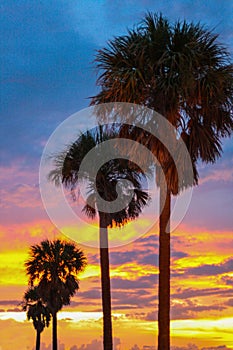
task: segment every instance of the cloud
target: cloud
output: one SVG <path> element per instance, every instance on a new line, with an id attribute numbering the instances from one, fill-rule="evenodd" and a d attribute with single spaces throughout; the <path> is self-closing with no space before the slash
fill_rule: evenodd
<path id="1" fill-rule="evenodd" d="M 226 345 L 214 347 L 205 347 L 200 349 L 197 345 L 193 344 L 188 344 L 188 345 L 184 347 L 174 346 L 171 347 L 171 350 L 231 350 L 231 349 L 225 346 Z"/>
<path id="2" fill-rule="evenodd" d="M 158 316 L 156 311 L 152 311 L 148 313 L 147 313 L 145 317 L 145 320 L 150 321 L 156 321 L 157 320 L 157 316 Z"/>
<path id="3" fill-rule="evenodd" d="M 132 346 L 130 350 L 140 350 L 140 347 L 139 349 L 138 345 L 135 344 L 133 347 Z"/>
<path id="4" fill-rule="evenodd" d="M 131 291 L 127 292 L 117 291 L 112 291 L 112 300 L 113 308 L 115 308 L 115 304 L 119 306 L 123 309 L 127 307 L 142 308 L 150 307 L 150 306 L 154 307 L 155 302 L 156 298 L 154 295 L 152 295 L 144 290 L 139 290 L 135 292 Z"/>
<path id="5" fill-rule="evenodd" d="M 132 308 L 148 306 L 152 302 L 156 300 L 157 296 L 152 293 L 151 295 L 151 291 L 155 289 L 157 281 L 157 276 L 158 275 L 154 274 L 149 275 L 141 276 L 134 280 L 126 279 L 118 277 L 113 277 L 111 280 L 112 298 L 112 302 L 115 309 L 125 309 L 127 305 L 127 307 Z M 86 305 L 87 299 L 89 305 L 94 305 L 98 308 L 98 312 L 101 308 L 101 291 L 98 280 L 98 286 L 94 286 L 90 289 L 85 291 L 79 291 L 77 294 L 77 299 L 72 301 L 70 306 L 74 307 Z"/>
<path id="6" fill-rule="evenodd" d="M 143 251 L 139 250 L 134 250 L 136 251 L 128 251 L 120 252 L 122 251 L 114 252 L 110 253 L 110 264 L 113 265 L 119 265 L 119 263 L 120 261 L 122 265 L 123 264 L 131 262 L 135 262 L 137 260 L 139 263 L 141 255 L 143 255 Z"/>
<path id="7" fill-rule="evenodd" d="M 52 349 L 52 345 L 50 344 L 46 345 L 43 341 L 40 347 L 40 350 L 50 350 Z M 65 350 L 65 345 L 58 340 L 58 349 L 61 350 Z M 34 348 L 31 349 L 34 350 Z"/>
<path id="8" fill-rule="evenodd" d="M 131 245 L 131 250 L 127 247 L 122 247 L 120 251 L 114 251 L 110 252 L 110 261 L 111 265 L 119 265 L 119 260 L 123 264 L 125 263 L 134 262 L 140 265 L 141 264 L 145 265 L 158 266 L 158 235 L 154 234 L 150 234 L 140 238 L 135 241 L 137 249 L 135 245 L 133 250 Z"/>
<path id="9" fill-rule="evenodd" d="M 69 349 L 72 350 L 102 350 L 103 346 L 103 342 L 104 341 L 95 339 L 91 341 L 92 342 L 88 344 L 84 344 L 79 347 L 76 345 L 73 346 Z M 119 338 L 114 337 L 113 340 L 113 350 L 118 350 L 120 349 L 119 346 L 121 343 Z"/>
<path id="10" fill-rule="evenodd" d="M 198 347 L 194 344 L 188 344 L 187 347 L 181 347 L 173 346 L 172 345 L 171 350 L 199 350 Z"/>
<path id="11" fill-rule="evenodd" d="M 7 309 L 7 312 L 22 312 L 22 309 L 18 308 L 10 308 L 12 309 Z"/>
<path id="12" fill-rule="evenodd" d="M 148 253 L 146 254 L 145 252 L 145 254 L 141 260 L 144 265 L 149 265 L 158 267 L 158 254 L 153 253 L 149 254 Z"/>
<path id="13" fill-rule="evenodd" d="M 233 286 L 233 277 L 227 275 L 225 276 L 224 276 L 221 278 L 222 282 L 226 284 L 227 285 Z"/>
<path id="14" fill-rule="evenodd" d="M 208 230 L 215 231 L 217 230 L 222 231 L 227 230 L 231 231 L 232 227 L 232 220 L 231 209 L 233 205 L 233 201 L 231 193 L 232 183 L 219 181 L 221 182 L 207 182 L 199 186 L 194 188 L 192 195 L 192 199 L 185 217 L 182 223 L 186 223 L 190 226 L 199 227 L 199 230 L 203 228 L 207 228 Z"/>
<path id="15" fill-rule="evenodd" d="M 210 296 L 217 295 L 222 296 L 227 295 L 225 296 L 230 295 L 232 294 L 232 290 L 228 289 L 224 289 L 216 287 L 212 288 L 204 288 L 200 289 L 192 288 L 188 288 L 184 289 L 178 288 L 175 293 L 172 293 L 172 298 L 175 298 L 183 300 L 184 299 L 195 297 Z"/>
<path id="16" fill-rule="evenodd" d="M 4 189 L 0 190 L 0 194 L 2 202 L 1 207 L 9 209 L 13 207 L 11 206 L 14 206 L 22 208 L 31 208 L 42 207 L 42 204 L 39 192 L 39 189 L 37 185 L 32 185 L 23 183 L 23 184 L 18 183 L 13 185 L 7 189 Z"/>
<path id="17" fill-rule="evenodd" d="M 181 251 L 172 251 L 171 253 L 171 257 L 175 260 L 181 259 L 189 256 L 190 255 L 186 253 Z"/>
<path id="18" fill-rule="evenodd" d="M 0 203 L 1 213 L 1 223 L 11 225 L 13 224 L 31 221 L 34 219 L 36 220 L 47 217 L 43 205 L 40 194 L 38 180 L 38 166 L 35 170 L 34 165 L 27 166 L 24 161 L 19 159 L 6 166 L 1 165 L 0 180 L 0 195 L 1 199 Z"/>
<path id="19" fill-rule="evenodd" d="M 213 181 L 214 182 L 220 182 L 218 181 L 225 182 L 229 182 L 229 183 L 233 182 L 233 176 L 232 169 L 229 169 L 229 163 L 224 165 L 227 167 L 224 169 L 222 169 L 222 167 L 219 169 L 214 169 L 208 174 L 200 179 L 200 185 L 205 183 Z"/>
<path id="20" fill-rule="evenodd" d="M 47 238 L 50 239 L 60 236 L 60 234 L 56 228 L 48 221 L 42 220 L 38 220 L 34 221 L 32 217 L 31 222 L 26 222 L 18 224 L 14 224 L 2 226 L 0 224 L 0 232 L 1 242 L 0 251 L 5 252 L 6 258 L 11 255 L 17 255 L 17 252 L 23 253 L 24 257 L 32 243 L 33 244 L 40 242 L 39 241 Z"/>
<path id="21" fill-rule="evenodd" d="M 205 347 L 200 350 L 232 350 L 224 345 L 223 346 L 211 347 Z"/>
<path id="22" fill-rule="evenodd" d="M 101 291 L 99 288 L 98 290 L 92 289 L 94 290 L 89 290 L 84 292 L 80 292 L 78 293 L 78 297 L 83 299 L 86 300 L 92 299 L 99 300 L 101 297 Z"/>
<path id="23" fill-rule="evenodd" d="M 229 350 L 231 349 L 224 345 L 210 347 L 199 348 L 197 345 L 193 344 L 189 344 L 186 346 L 171 346 L 171 350 Z M 84 344 L 79 347 L 75 345 L 70 348 L 70 350 L 101 350 L 102 348 L 102 340 L 98 340 L 97 339 L 90 341 L 92 342 L 88 344 Z M 153 346 L 148 346 L 144 345 L 142 348 L 135 344 L 129 349 L 132 350 L 153 350 L 156 348 Z M 121 344 L 120 339 L 118 338 L 114 338 L 114 348 L 112 349 L 116 350 L 120 349 L 119 345 Z M 50 347 L 42 347 L 42 350 L 50 350 Z"/>
<path id="24" fill-rule="evenodd" d="M 228 299 L 225 303 L 226 307 L 227 306 L 233 307 L 233 298 L 229 298 L 231 299 Z"/>
<path id="25" fill-rule="evenodd" d="M 137 240 L 137 244 L 144 248 L 144 251 L 148 251 L 154 250 L 159 247 L 159 236 L 154 234 L 155 233 L 151 234 L 151 233 L 144 236 L 142 237 Z"/>
<path id="26" fill-rule="evenodd" d="M 19 300 L 0 300 L 0 304 L 1 306 L 4 305 L 19 305 L 21 301 Z"/>
<path id="27" fill-rule="evenodd" d="M 156 267 L 158 267 L 158 244 L 156 243 L 158 236 L 154 234 L 149 236 L 144 237 L 137 240 L 137 249 L 129 250 L 124 250 L 124 248 L 120 251 L 110 252 L 110 263 L 112 266 L 119 265 L 119 261 L 122 264 L 133 262 L 139 265 L 146 265 Z M 189 256 L 186 252 L 181 251 L 177 251 L 172 248 L 171 255 L 174 261 Z M 97 256 L 90 258 L 94 261 L 97 261 Z"/>
<path id="28" fill-rule="evenodd" d="M 133 290 L 144 289 L 144 290 L 148 289 L 153 288 L 157 285 L 157 281 L 158 277 L 157 274 L 149 274 L 151 275 L 141 276 L 134 280 L 127 279 L 123 279 L 119 277 L 115 277 L 111 279 L 111 283 L 114 290 Z"/>
<path id="29" fill-rule="evenodd" d="M 171 302 L 171 320 L 179 320 L 192 319 L 202 317 L 201 313 L 207 311 L 210 313 L 214 311 L 220 312 L 226 309 L 227 306 L 230 306 L 231 302 L 217 305 L 216 304 L 212 305 L 205 305 L 194 302 L 190 300 L 183 300 L 182 303 Z M 158 320 L 157 306 L 154 305 L 153 311 L 132 313 L 126 314 L 126 317 L 148 321 L 153 322 Z"/>
<path id="30" fill-rule="evenodd" d="M 213 264 L 211 265 L 207 264 L 196 267 L 186 269 L 186 274 L 190 275 L 209 276 L 213 276 L 233 271 L 233 259 L 231 258 L 220 264 Z"/>
<path id="31" fill-rule="evenodd" d="M 209 313 L 212 311 L 222 311 L 227 308 L 225 307 L 227 306 L 213 304 L 215 305 L 205 305 L 199 304 L 190 300 L 186 300 L 181 303 L 173 303 L 171 306 L 171 318 L 172 320 L 185 319 L 189 319 L 201 317 L 200 313 L 208 311 Z"/>

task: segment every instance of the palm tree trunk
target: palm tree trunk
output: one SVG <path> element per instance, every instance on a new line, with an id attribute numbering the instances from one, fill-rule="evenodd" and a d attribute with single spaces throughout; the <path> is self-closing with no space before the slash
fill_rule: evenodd
<path id="1" fill-rule="evenodd" d="M 103 342 L 104 350 L 112 350 L 113 345 L 112 340 L 112 329 L 111 306 L 111 297 L 109 263 L 108 239 L 108 232 L 105 215 L 104 213 L 99 213 L 100 221 L 100 255 L 101 277 L 102 297 L 103 319 Z"/>
<path id="2" fill-rule="evenodd" d="M 36 333 L 36 350 L 40 350 L 40 337 L 41 333 L 42 332 L 38 331 Z"/>
<path id="3" fill-rule="evenodd" d="M 56 313 L 52 315 L 52 338 L 53 350 L 57 350 L 57 315 Z"/>
<path id="4" fill-rule="evenodd" d="M 159 230 L 160 228 L 159 237 L 159 294 L 158 317 L 158 350 L 170 350 L 170 223 L 171 193 L 163 183 L 160 188 L 160 217 Z"/>

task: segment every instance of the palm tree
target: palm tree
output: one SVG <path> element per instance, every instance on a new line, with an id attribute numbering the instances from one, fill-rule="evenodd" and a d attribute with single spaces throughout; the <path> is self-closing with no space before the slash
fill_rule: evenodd
<path id="1" fill-rule="evenodd" d="M 99 93 L 92 98 L 91 105 L 97 105 L 109 102 L 129 102 L 145 106 L 162 114 L 177 130 L 177 138 L 184 141 L 189 152 L 192 163 L 194 174 L 193 181 L 186 181 L 184 187 L 195 185 L 198 180 L 198 174 L 196 166 L 198 161 L 214 163 L 221 154 L 221 138 L 229 136 L 233 128 L 232 111 L 233 69 L 227 50 L 218 40 L 218 36 L 201 25 L 197 24 L 178 21 L 172 26 L 163 15 L 148 13 L 140 24 L 124 36 L 117 37 L 108 42 L 108 46 L 98 51 L 96 58 L 97 69 L 101 72 L 97 82 L 101 89 Z M 124 127 L 122 135 L 128 137 L 132 136 L 149 147 L 159 160 L 166 179 L 166 184 L 160 183 L 161 176 L 157 170 L 157 183 L 160 187 L 161 203 L 165 203 L 160 210 L 159 234 L 160 238 L 159 259 L 159 273 L 158 350 L 168 350 L 170 346 L 170 236 L 169 224 L 171 203 L 171 195 L 177 195 L 181 189 L 178 185 L 177 176 L 173 161 L 166 148 L 151 135 L 135 132 Z M 163 188 L 167 184 L 167 191 Z"/>
<path id="2" fill-rule="evenodd" d="M 22 304 L 23 308 L 23 311 L 27 311 L 27 316 L 28 320 L 32 319 L 34 328 L 35 328 L 36 332 L 36 350 L 40 350 L 40 342 L 41 334 L 45 327 L 45 326 L 48 327 L 50 322 L 50 313 L 46 305 L 44 305 L 41 299 L 38 294 L 37 289 L 37 287 L 33 287 L 35 288 L 30 288 L 26 291 L 24 295 Z"/>
<path id="3" fill-rule="evenodd" d="M 45 240 L 38 244 L 30 246 L 30 257 L 25 263 L 27 275 L 29 276 L 29 283 L 32 287 L 36 284 L 36 290 L 43 303 L 45 303 L 52 316 L 52 326 L 53 350 L 57 350 L 57 312 L 62 309 L 63 306 L 69 304 L 71 298 L 79 288 L 79 282 L 76 275 L 85 268 L 86 263 L 86 259 L 83 252 L 74 243 L 63 242 L 59 239 L 53 241 Z"/>
<path id="4" fill-rule="evenodd" d="M 99 222 L 101 282 L 102 292 L 103 324 L 103 340 L 104 350 L 112 350 L 112 328 L 111 305 L 110 279 L 109 266 L 108 227 L 120 227 L 126 224 L 130 220 L 137 218 L 146 204 L 149 198 L 147 192 L 143 191 L 141 185 L 141 180 L 143 176 L 139 167 L 125 159 L 112 159 L 104 164 L 100 167 L 97 165 L 102 162 L 103 152 L 102 143 L 117 136 L 114 130 L 100 125 L 98 128 L 88 131 L 80 136 L 78 140 L 68 147 L 68 151 L 55 157 L 55 169 L 49 173 L 49 178 L 58 185 L 60 181 L 74 193 L 75 187 L 83 181 L 87 184 L 89 190 L 88 193 L 87 203 L 84 207 L 83 210 L 88 217 L 94 218 L 98 212 Z M 90 169 L 84 172 L 81 171 L 81 164 L 84 158 L 95 146 L 96 151 L 95 155 L 92 159 L 92 163 Z M 111 202 L 118 198 L 121 202 L 121 210 L 109 213 L 107 209 Z M 117 185 L 121 186 L 121 195 L 119 199 L 117 191 Z M 106 206 L 100 203 L 103 199 L 105 202 Z M 94 171 L 99 168 L 96 175 Z"/>

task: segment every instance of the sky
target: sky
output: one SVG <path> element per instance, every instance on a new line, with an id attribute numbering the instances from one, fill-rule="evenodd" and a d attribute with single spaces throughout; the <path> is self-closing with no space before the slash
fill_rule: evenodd
<path id="1" fill-rule="evenodd" d="M 0 159 L 0 235 L 1 239 L 0 254 L 0 350 L 7 350 L 15 348 L 33 350 L 35 333 L 32 325 L 21 311 L 19 304 L 27 287 L 24 263 L 28 256 L 29 246 L 47 238 L 52 239 L 63 236 L 49 218 L 41 200 L 39 185 L 39 167 L 43 149 L 49 137 L 59 125 L 71 115 L 89 106 L 89 97 L 97 93 L 95 68 L 93 62 L 97 50 L 105 46 L 109 39 L 122 34 L 139 22 L 147 11 L 162 12 L 172 23 L 178 19 L 202 23 L 219 34 L 219 40 L 227 46 L 229 51 L 233 52 L 232 19 L 233 2 L 227 0 L 125 1 L 23 0 L 2 0 L 0 5 L 1 15 L 1 80 Z M 232 139 L 223 141 L 223 156 L 213 165 L 199 165 L 200 179 L 198 187 L 194 188 L 188 211 L 179 226 L 172 232 L 171 289 L 171 338 L 172 350 L 222 350 L 233 349 L 231 326 L 233 322 L 233 257 L 232 214 L 233 200 L 232 196 L 233 182 L 232 168 L 233 162 Z M 146 234 L 143 227 L 154 221 L 147 213 L 135 225 L 128 225 L 120 234 L 141 230 L 135 241 L 110 250 L 112 292 L 113 324 L 115 350 L 135 350 L 154 349 L 157 341 L 158 225 L 154 225 Z M 80 276 L 80 289 L 72 300 L 71 305 L 63 309 L 59 314 L 58 337 L 60 350 L 102 350 L 102 331 L 99 256 L 97 248 L 80 245 L 87 256 L 88 266 Z M 51 328 L 42 333 L 42 350 L 50 350 Z M 80 226 L 80 235 L 87 229 L 85 221 Z"/>

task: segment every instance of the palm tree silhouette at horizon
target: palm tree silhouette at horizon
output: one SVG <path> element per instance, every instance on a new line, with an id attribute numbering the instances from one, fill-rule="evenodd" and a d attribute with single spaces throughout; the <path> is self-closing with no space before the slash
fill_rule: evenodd
<path id="1" fill-rule="evenodd" d="M 31 288 L 30 288 L 24 293 L 22 305 L 23 311 L 26 311 L 27 316 L 28 320 L 32 319 L 34 328 L 35 328 L 36 332 L 36 350 L 40 350 L 41 336 L 42 331 L 43 332 L 44 328 L 49 326 L 50 320 L 51 319 L 50 312 L 48 308 L 42 301 L 38 294 L 38 292 L 37 287 L 33 287 Z"/>
<path id="2" fill-rule="evenodd" d="M 57 239 L 53 241 L 45 240 L 38 244 L 30 246 L 29 259 L 25 262 L 26 272 L 29 278 L 29 285 L 32 287 L 36 287 L 36 291 L 40 299 L 46 306 L 52 316 L 52 349 L 57 350 L 57 312 L 61 310 L 64 305 L 69 305 L 71 297 L 74 296 L 79 287 L 79 282 L 76 275 L 86 267 L 86 258 L 82 250 L 81 250 L 74 244 Z"/>

